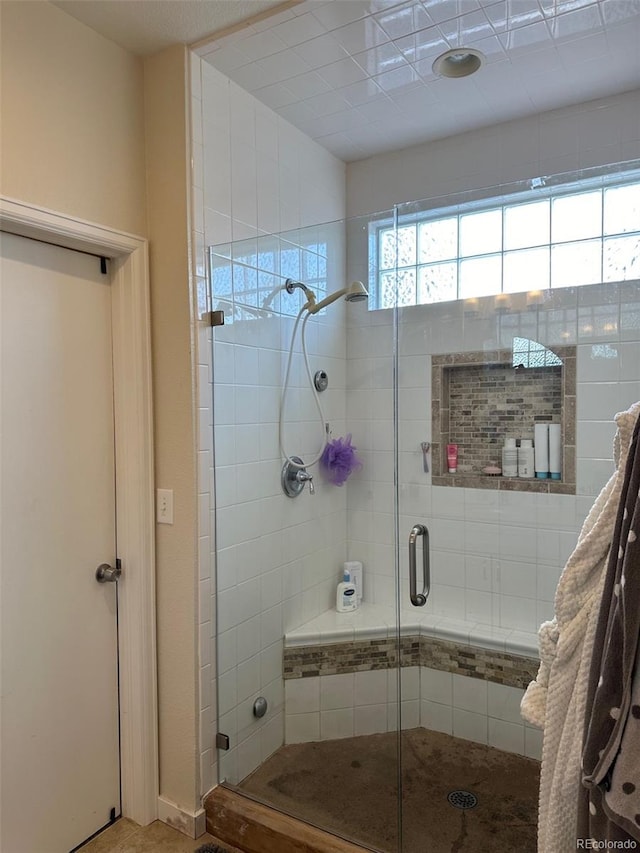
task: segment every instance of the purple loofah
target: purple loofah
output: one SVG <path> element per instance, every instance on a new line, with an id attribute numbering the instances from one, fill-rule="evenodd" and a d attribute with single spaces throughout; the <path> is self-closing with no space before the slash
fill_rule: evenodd
<path id="1" fill-rule="evenodd" d="M 348 434 L 345 438 L 338 438 L 326 444 L 320 460 L 320 465 L 330 483 L 338 486 L 342 486 L 354 470 L 362 467 L 362 463 L 356 453 L 356 447 L 352 446 L 351 441 L 352 435 Z"/>

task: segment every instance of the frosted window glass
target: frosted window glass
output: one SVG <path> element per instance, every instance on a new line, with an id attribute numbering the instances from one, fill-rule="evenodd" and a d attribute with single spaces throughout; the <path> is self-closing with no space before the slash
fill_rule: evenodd
<path id="1" fill-rule="evenodd" d="M 550 252 L 549 247 L 535 248 L 505 253 L 504 258 L 503 287 L 504 292 L 518 292 L 532 290 L 541 290 L 549 287 L 550 264 Z"/>
<path id="2" fill-rule="evenodd" d="M 382 309 L 396 306 L 416 305 L 416 269 L 410 270 L 403 270 L 381 273 L 381 287 L 380 300 Z"/>
<path id="3" fill-rule="evenodd" d="M 291 278 L 297 280 L 301 279 L 300 249 L 292 247 L 290 248 L 282 248 L 280 256 L 280 270 L 282 278 Z"/>
<path id="4" fill-rule="evenodd" d="M 555 288 L 597 283 L 602 281 L 601 272 L 601 240 L 594 240 L 567 244 L 552 247 L 551 266 L 551 286 Z"/>
<path id="5" fill-rule="evenodd" d="M 436 221 L 426 222 L 418 226 L 419 249 L 418 262 L 425 263 L 456 258 L 458 253 L 458 223 L 457 216 Z"/>
<path id="6" fill-rule="evenodd" d="M 314 253 L 302 250 L 302 254 L 303 280 L 308 283 L 318 278 L 318 255 Z"/>
<path id="7" fill-rule="evenodd" d="M 397 247 L 396 233 L 394 229 L 389 229 L 380 232 L 380 269 L 392 269 L 396 267 L 397 263 L 397 254 L 396 245 Z"/>
<path id="8" fill-rule="evenodd" d="M 623 233 L 631 231 L 640 231 L 640 184 L 606 189 L 604 193 L 604 235 Z"/>
<path id="9" fill-rule="evenodd" d="M 504 248 L 508 250 L 541 245 L 549 243 L 550 237 L 550 210 L 549 199 L 536 202 L 505 207 L 504 226 Z"/>
<path id="10" fill-rule="evenodd" d="M 418 304 L 455 300 L 457 297 L 457 265 L 456 262 L 428 265 L 419 268 L 418 289 Z"/>
<path id="11" fill-rule="evenodd" d="M 214 298 L 227 297 L 231 297 L 232 291 L 232 286 L 231 263 L 228 258 L 221 257 L 217 255 L 211 255 L 211 269 L 213 284 L 213 294 Z"/>
<path id="12" fill-rule="evenodd" d="M 416 304 L 416 272 L 414 268 L 413 270 L 400 270 L 397 274 L 397 306 L 403 306 L 412 305 Z"/>
<path id="13" fill-rule="evenodd" d="M 502 209 L 460 215 L 460 256 L 487 254 L 502 250 Z"/>
<path id="14" fill-rule="evenodd" d="M 398 267 L 416 266 L 416 229 L 414 225 L 397 228 L 397 263 Z"/>
<path id="15" fill-rule="evenodd" d="M 502 260 L 501 254 L 492 256 L 468 259 L 460 261 L 460 279 L 459 298 L 465 298 L 495 294 L 501 292 L 501 282 Z"/>
<path id="16" fill-rule="evenodd" d="M 396 276 L 395 272 L 385 272 L 380 274 L 380 307 L 384 309 L 392 307 L 396 304 Z"/>
<path id="17" fill-rule="evenodd" d="M 552 234 L 551 238 L 552 242 L 562 242 L 587 238 L 602 234 L 602 195 L 601 190 L 557 198 L 552 200 Z"/>
<path id="18" fill-rule="evenodd" d="M 603 281 L 619 281 L 633 279 L 640 279 L 640 235 L 627 236 L 629 237 L 609 238 L 604 240 Z"/>
<path id="19" fill-rule="evenodd" d="M 233 287 L 234 301 L 244 305 L 257 306 L 258 302 L 257 289 L 257 270 L 237 264 L 233 264 Z"/>

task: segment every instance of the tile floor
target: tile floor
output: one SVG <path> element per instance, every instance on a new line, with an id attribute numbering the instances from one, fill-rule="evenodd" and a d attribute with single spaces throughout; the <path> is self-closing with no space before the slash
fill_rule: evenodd
<path id="1" fill-rule="evenodd" d="M 159 821 L 153 823 L 143 828 L 127 818 L 122 818 L 81 848 L 80 853 L 192 853 L 205 843 L 218 844 L 222 850 L 231 853 L 243 853 L 236 848 L 227 846 L 207 833 L 196 840 L 191 839 L 174 829 Z"/>

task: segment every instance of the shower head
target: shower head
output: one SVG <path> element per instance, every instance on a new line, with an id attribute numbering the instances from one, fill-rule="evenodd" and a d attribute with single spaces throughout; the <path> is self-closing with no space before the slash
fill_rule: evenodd
<path id="1" fill-rule="evenodd" d="M 368 300 L 369 295 L 363 283 L 359 281 L 353 281 L 349 286 L 345 295 L 345 300 L 348 302 L 356 302 Z"/>
<path id="2" fill-rule="evenodd" d="M 368 299 L 368 293 L 363 283 L 359 281 L 354 281 L 347 287 L 340 290 L 336 291 L 317 303 L 312 304 L 308 309 L 310 314 L 314 314 L 318 312 L 344 295 L 346 301 L 350 302 L 357 301 L 363 301 Z"/>

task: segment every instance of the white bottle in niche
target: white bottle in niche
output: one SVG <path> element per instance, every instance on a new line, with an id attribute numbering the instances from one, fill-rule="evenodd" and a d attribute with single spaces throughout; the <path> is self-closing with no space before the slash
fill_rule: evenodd
<path id="1" fill-rule="evenodd" d="M 561 425 L 553 423 L 549 425 L 549 470 L 551 479 L 560 480 L 562 467 L 561 461 L 562 457 Z"/>
<path id="2" fill-rule="evenodd" d="M 506 438 L 502 453 L 502 475 L 505 477 L 518 477 L 518 451 L 515 438 Z"/>
<path id="3" fill-rule="evenodd" d="M 518 477 L 523 478 L 534 478 L 534 454 L 533 443 L 531 439 L 521 439 L 520 447 L 518 451 Z"/>
<path id="4" fill-rule="evenodd" d="M 336 612 L 349 612 L 357 609 L 358 604 L 357 600 L 356 587 L 350 580 L 349 572 L 344 570 L 343 581 L 338 584 L 336 598 Z"/>
<path id="5" fill-rule="evenodd" d="M 354 584 L 356 591 L 357 603 L 359 607 L 363 599 L 363 564 L 359 561 L 348 561 L 343 564 L 343 571 L 349 573 L 350 581 Z"/>

